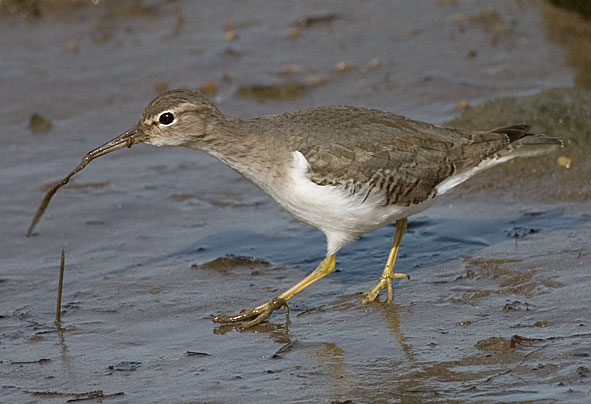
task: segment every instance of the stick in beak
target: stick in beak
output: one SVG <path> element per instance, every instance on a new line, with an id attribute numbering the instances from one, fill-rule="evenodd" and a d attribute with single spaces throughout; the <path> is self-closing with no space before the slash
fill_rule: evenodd
<path id="1" fill-rule="evenodd" d="M 97 148 L 86 154 L 78 166 L 59 182 L 55 183 L 51 189 L 47 192 L 32 221 L 26 233 L 27 237 L 30 237 L 35 227 L 44 213 L 51 199 L 58 189 L 67 184 L 71 178 L 73 176 L 84 168 L 93 160 L 104 155 L 125 147 L 129 148 L 135 143 L 141 142 L 137 138 L 140 131 L 139 126 L 135 126 L 135 127 Z"/>

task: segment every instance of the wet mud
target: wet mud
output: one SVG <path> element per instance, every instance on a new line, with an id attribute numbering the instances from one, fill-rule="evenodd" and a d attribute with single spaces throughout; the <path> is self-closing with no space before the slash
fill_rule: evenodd
<path id="1" fill-rule="evenodd" d="M 588 403 L 591 392 L 591 248 L 591 111 L 585 58 L 590 20 L 542 1 L 466 1 L 364 2 L 294 2 L 97 2 L 56 1 L 1 2 L 2 36 L 0 186 L 0 402 L 225 403 L 241 402 L 402 403 Z M 292 219 L 251 184 L 214 159 L 191 150 L 137 146 L 94 161 L 57 194 L 31 238 L 24 235 L 47 187 L 71 170 L 87 152 L 135 124 L 143 107 L 157 92 L 176 87 L 202 88 L 225 112 L 247 117 L 330 104 L 348 104 L 382 109 L 439 124 L 485 129 L 521 122 L 532 123 L 534 131 L 564 138 L 565 147 L 546 157 L 512 161 L 469 180 L 424 213 L 411 217 L 396 266 L 412 278 L 395 282 L 395 304 L 360 304 L 362 293 L 374 285 L 384 265 L 395 227 L 389 225 L 367 235 L 340 251 L 335 272 L 289 301 L 289 314 L 279 309 L 267 322 L 243 332 L 225 332 L 210 319 L 261 304 L 303 278 L 325 255 L 324 235 Z M 61 248 L 66 250 L 60 327 L 54 324 Z"/>

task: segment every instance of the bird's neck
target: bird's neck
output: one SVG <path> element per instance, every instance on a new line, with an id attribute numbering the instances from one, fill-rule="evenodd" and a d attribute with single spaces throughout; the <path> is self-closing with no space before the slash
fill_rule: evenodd
<path id="1" fill-rule="evenodd" d="M 226 115 L 221 115 L 219 119 L 212 120 L 206 129 L 205 134 L 202 138 L 185 146 L 190 148 L 203 151 L 216 158 L 245 177 L 265 191 L 269 184 L 281 169 L 281 163 L 284 159 L 285 150 L 278 146 L 273 136 L 267 136 L 267 131 L 261 129 L 254 120 L 244 120 L 234 116 Z"/>

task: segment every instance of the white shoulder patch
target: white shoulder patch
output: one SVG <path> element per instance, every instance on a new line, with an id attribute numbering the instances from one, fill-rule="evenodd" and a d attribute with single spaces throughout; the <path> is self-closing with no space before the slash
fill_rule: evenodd
<path id="1" fill-rule="evenodd" d="M 283 207 L 297 218 L 321 230 L 326 234 L 328 243 L 327 249 L 329 253 L 334 253 L 344 245 L 367 232 L 374 230 L 401 217 L 405 217 L 411 212 L 406 212 L 405 208 L 397 206 L 387 206 L 383 204 L 383 197 L 378 194 L 373 194 L 368 198 L 364 198 L 364 193 L 358 194 L 353 194 L 341 187 L 330 185 L 319 185 L 311 181 L 309 173 L 310 169 L 310 164 L 302 153 L 294 150 L 291 167 L 287 173 L 288 189 L 284 194 L 276 199 Z"/>
<path id="2" fill-rule="evenodd" d="M 310 166 L 307 160 L 303 154 L 299 151 L 298 152 L 297 150 L 292 153 L 294 160 L 296 171 L 293 173 L 297 175 L 302 175 L 306 177 L 307 177 L 307 173 L 310 168 Z"/>

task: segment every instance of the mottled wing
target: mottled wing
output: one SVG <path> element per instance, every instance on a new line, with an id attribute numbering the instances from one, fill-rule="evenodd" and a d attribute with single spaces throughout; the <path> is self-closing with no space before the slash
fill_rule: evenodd
<path id="1" fill-rule="evenodd" d="M 333 137 L 334 142 L 312 142 L 298 149 L 310 163 L 310 179 L 320 185 L 342 186 L 354 193 L 363 192 L 367 194 L 371 189 L 378 190 L 386 197 L 386 204 L 408 205 L 421 203 L 436 194 L 436 186 L 449 177 L 471 169 L 484 160 L 507 150 L 508 145 L 527 134 L 528 125 L 517 125 L 486 132 L 467 132 L 426 124 L 391 114 L 370 110 L 360 110 L 354 124 L 348 126 L 341 124 L 342 129 L 347 128 L 340 136 Z"/>

